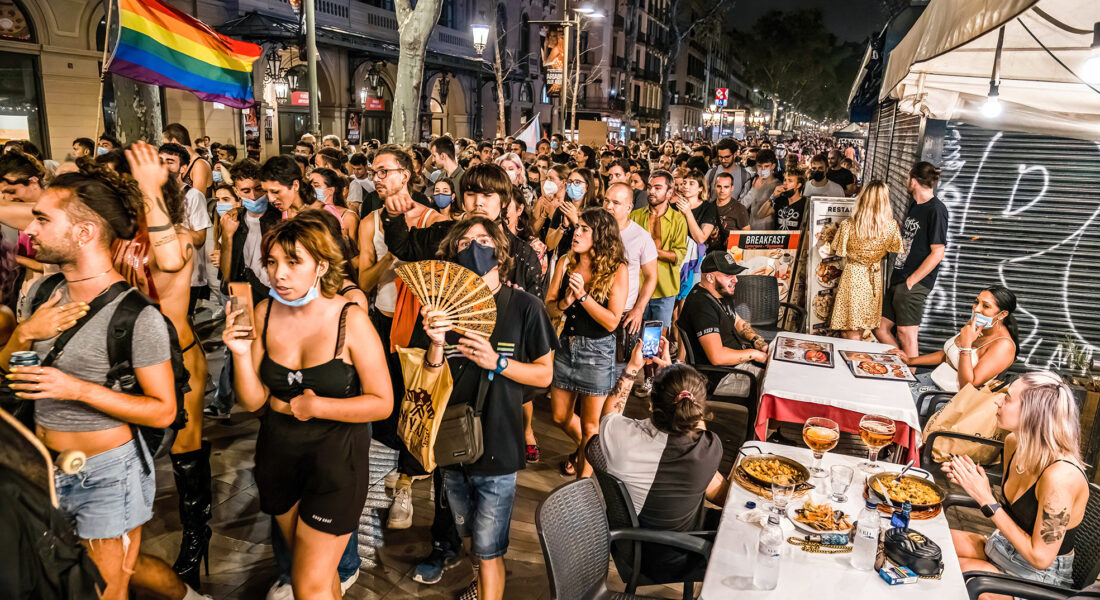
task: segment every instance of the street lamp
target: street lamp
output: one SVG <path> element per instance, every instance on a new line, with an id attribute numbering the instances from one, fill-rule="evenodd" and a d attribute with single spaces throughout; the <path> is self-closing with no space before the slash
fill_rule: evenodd
<path id="1" fill-rule="evenodd" d="M 286 101 L 289 94 L 289 84 L 287 79 L 285 76 L 281 76 L 273 82 L 273 83 L 277 101 Z"/>
<path id="2" fill-rule="evenodd" d="M 473 43 L 475 51 L 478 55 L 482 54 L 486 46 L 489 33 L 489 28 L 487 25 L 479 24 L 473 24 L 471 28 L 473 39 Z"/>

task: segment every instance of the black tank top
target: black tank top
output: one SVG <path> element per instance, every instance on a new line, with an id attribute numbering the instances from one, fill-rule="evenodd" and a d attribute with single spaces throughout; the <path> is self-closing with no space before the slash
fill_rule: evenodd
<path id="1" fill-rule="evenodd" d="M 579 302 L 575 302 L 565 310 L 566 319 L 562 332 L 562 336 L 579 336 L 592 339 L 600 339 L 614 334 L 614 330 L 610 331 L 598 323 Z"/>
<path id="2" fill-rule="evenodd" d="M 344 345 L 347 310 L 356 304 L 347 302 L 342 308 L 339 321 L 338 336 L 333 359 L 322 364 L 296 370 L 290 369 L 273 361 L 266 352 L 266 333 L 273 301 L 268 303 L 265 322 L 261 338 L 265 352 L 259 368 L 259 377 L 268 388 L 272 396 L 286 402 L 299 395 L 306 389 L 310 389 L 318 396 L 332 398 L 350 398 L 361 394 L 361 387 L 358 374 L 354 366 L 346 363 L 340 358 Z"/>
<path id="3" fill-rule="evenodd" d="M 1046 469 L 1044 469 L 1034 483 L 1019 497 L 1013 502 L 1003 507 L 1008 515 L 1019 527 L 1030 535 L 1034 530 L 1036 517 L 1039 509 L 1039 505 L 1036 494 L 1036 487 Z M 1073 551 L 1076 539 L 1076 530 L 1080 524 L 1075 528 L 1067 528 L 1058 552 L 1059 556 L 1068 554 Z M 1005 467 L 1005 474 L 1011 473 L 1011 461 L 1015 456 L 1015 451 Z M 1069 461 L 1059 459 L 1051 463 L 1046 468 L 1058 462 L 1065 462 L 1079 468 L 1079 466 Z"/>

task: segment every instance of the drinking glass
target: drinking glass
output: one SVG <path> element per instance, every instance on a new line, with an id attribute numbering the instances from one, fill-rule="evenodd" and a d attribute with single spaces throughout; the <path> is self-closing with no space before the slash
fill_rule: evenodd
<path id="1" fill-rule="evenodd" d="M 854 475 L 854 470 L 850 467 L 843 465 L 835 465 L 830 468 L 830 486 L 832 494 L 832 500 L 839 503 L 847 502 L 845 494 L 853 479 Z"/>
<path id="2" fill-rule="evenodd" d="M 837 423 L 829 419 L 821 417 L 812 417 L 805 422 L 802 434 L 803 440 L 813 453 L 814 460 L 810 470 L 811 475 L 815 477 L 822 477 L 826 475 L 826 471 L 821 466 L 824 453 L 836 447 L 839 440 L 839 429 Z"/>
<path id="3" fill-rule="evenodd" d="M 773 504 L 773 510 L 777 513 L 781 515 L 785 514 L 786 508 L 793 495 L 795 485 L 791 484 L 771 483 L 771 489 Z"/>
<path id="4" fill-rule="evenodd" d="M 868 414 L 862 417 L 860 423 L 860 434 L 862 442 L 869 448 L 868 460 L 860 464 L 860 470 L 870 475 L 878 472 L 883 469 L 877 462 L 878 455 L 882 448 L 890 444 L 894 437 L 896 430 L 895 422 L 891 418 L 881 415 Z"/>

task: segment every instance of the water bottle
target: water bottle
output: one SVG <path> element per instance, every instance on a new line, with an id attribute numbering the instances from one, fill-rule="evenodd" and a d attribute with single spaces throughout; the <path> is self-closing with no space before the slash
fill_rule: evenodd
<path id="1" fill-rule="evenodd" d="M 783 540 L 783 535 L 778 515 L 771 514 L 760 535 L 758 546 L 758 555 L 753 577 L 754 588 L 761 590 L 774 590 L 778 583 L 780 563 L 780 557 Z"/>
<path id="2" fill-rule="evenodd" d="M 852 555 L 850 562 L 853 567 L 860 570 L 872 570 L 875 562 L 880 529 L 880 520 L 875 502 L 868 501 L 858 518 L 855 530 Z"/>

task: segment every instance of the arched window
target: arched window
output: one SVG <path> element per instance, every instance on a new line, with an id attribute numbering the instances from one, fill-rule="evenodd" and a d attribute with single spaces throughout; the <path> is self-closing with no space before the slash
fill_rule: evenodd
<path id="1" fill-rule="evenodd" d="M 19 4 L 12 0 L 0 0 L 0 39 L 27 42 L 35 42 L 36 40 L 32 24 L 28 16 Z"/>
<path id="2" fill-rule="evenodd" d="M 520 95 L 519 102 L 532 102 L 533 97 L 533 93 L 532 89 L 531 84 L 526 82 L 521 85 L 520 91 Z"/>
<path id="3" fill-rule="evenodd" d="M 508 47 L 507 38 L 507 29 L 508 27 L 506 6 L 502 3 L 498 4 L 497 13 L 497 37 L 500 50 L 501 48 L 501 54 Z"/>

